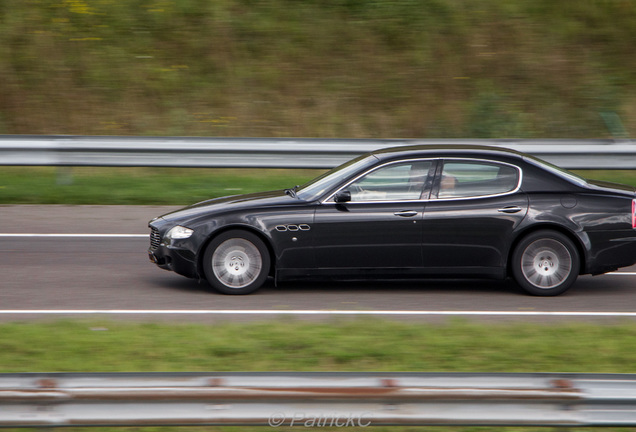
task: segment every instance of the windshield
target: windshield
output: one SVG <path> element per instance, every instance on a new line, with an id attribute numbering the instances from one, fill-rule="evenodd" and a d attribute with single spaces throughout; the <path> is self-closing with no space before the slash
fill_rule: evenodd
<path id="1" fill-rule="evenodd" d="M 525 156 L 524 159 L 529 162 L 533 163 L 550 172 L 577 184 L 584 186 L 588 185 L 587 180 L 584 178 L 574 173 L 533 156 Z"/>
<path id="2" fill-rule="evenodd" d="M 365 154 L 328 171 L 297 189 L 296 193 L 299 198 L 306 201 L 312 201 L 317 199 L 340 184 L 349 177 L 363 169 L 377 162 L 377 158 L 373 155 Z"/>

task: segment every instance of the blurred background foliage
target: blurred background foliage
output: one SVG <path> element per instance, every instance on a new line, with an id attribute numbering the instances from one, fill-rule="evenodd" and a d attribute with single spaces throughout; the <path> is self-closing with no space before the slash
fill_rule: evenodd
<path id="1" fill-rule="evenodd" d="M 510 137 L 523 138 L 553 137 L 574 138 L 609 137 L 618 133 L 636 135 L 636 3 L 632 0 L 480 0 L 0 0 L 0 134 L 62 134 L 345 137 L 362 138 Z"/>

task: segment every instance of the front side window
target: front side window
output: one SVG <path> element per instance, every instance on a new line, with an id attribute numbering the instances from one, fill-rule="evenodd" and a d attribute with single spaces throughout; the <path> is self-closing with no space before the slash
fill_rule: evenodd
<path id="1" fill-rule="evenodd" d="M 425 189 L 426 183 L 432 163 L 431 161 L 411 161 L 388 165 L 377 169 L 367 174 L 353 182 L 345 188 L 351 193 L 351 202 L 395 201 L 412 200 L 420 200 Z"/>
<path id="2" fill-rule="evenodd" d="M 316 199 L 337 185 L 349 176 L 354 175 L 356 171 L 361 170 L 369 166 L 378 161 L 376 157 L 368 154 L 359 157 L 330 170 L 306 184 L 302 186 L 296 191 L 299 198 L 308 201 Z"/>
<path id="3" fill-rule="evenodd" d="M 514 166 L 492 162 L 470 161 L 445 161 L 443 167 L 441 178 L 439 182 L 438 198 L 442 199 L 486 196 L 507 193 L 513 191 L 518 187 L 519 179 L 519 170 Z"/>

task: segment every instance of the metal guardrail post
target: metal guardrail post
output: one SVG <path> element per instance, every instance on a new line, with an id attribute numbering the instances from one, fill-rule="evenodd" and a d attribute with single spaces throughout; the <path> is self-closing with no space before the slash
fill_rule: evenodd
<path id="1" fill-rule="evenodd" d="M 552 374 L 336 373 L 152 373 L 102 374 L 0 374 L 0 427 L 187 425 L 353 426 L 361 427 L 384 425 L 472 425 L 493 426 L 516 425 L 551 426 L 636 426 L 636 375 Z"/>

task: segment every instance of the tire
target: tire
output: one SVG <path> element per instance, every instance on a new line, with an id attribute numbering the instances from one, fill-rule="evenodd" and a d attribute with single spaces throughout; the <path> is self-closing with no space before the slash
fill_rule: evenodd
<path id="1" fill-rule="evenodd" d="M 241 230 L 233 230 L 222 233 L 212 240 L 205 250 L 203 261 L 203 268 L 206 278 L 212 287 L 218 291 L 225 294 L 239 295 L 252 293 L 261 287 L 268 277 L 270 266 L 270 255 L 264 242 L 255 234 Z"/>
<path id="2" fill-rule="evenodd" d="M 580 271 L 580 256 L 578 250 L 572 241 L 566 236 L 558 232 L 549 230 L 542 230 L 530 234 L 522 239 L 515 249 L 512 258 L 512 271 L 514 278 L 520 287 L 530 294 L 538 296 L 556 296 L 568 290 L 576 280 Z"/>

